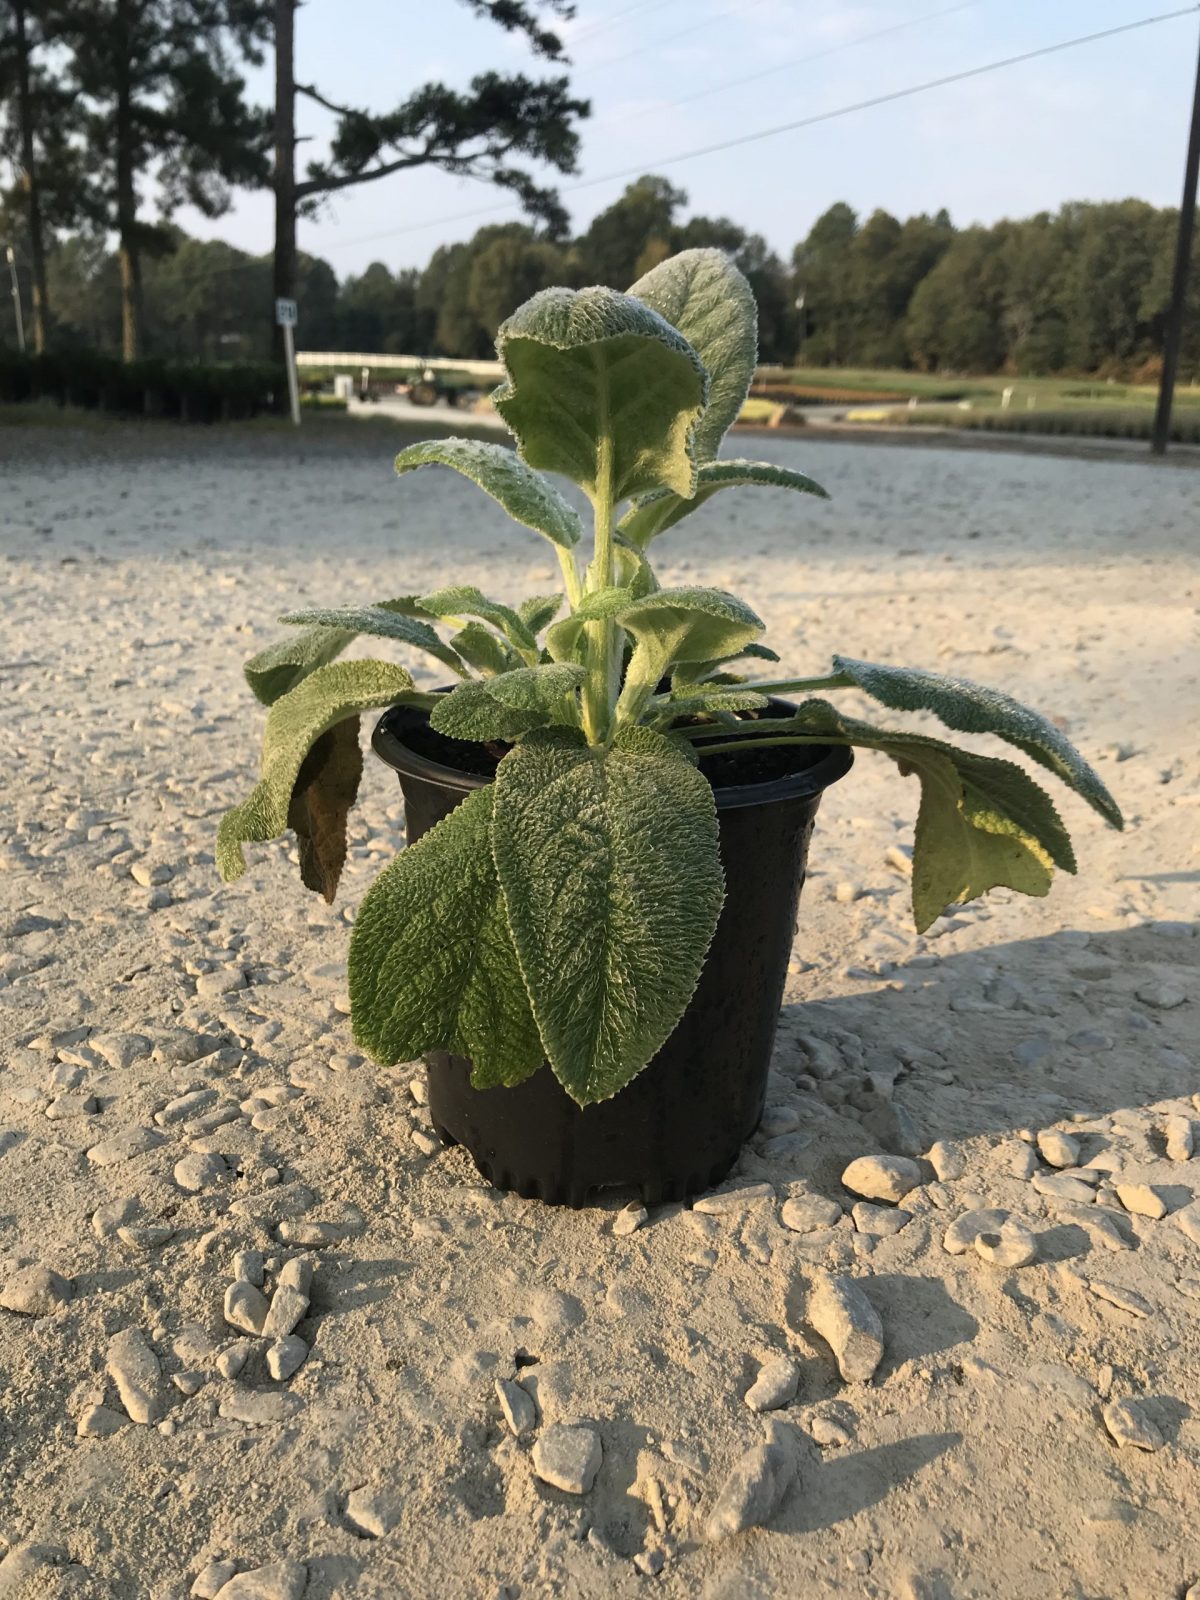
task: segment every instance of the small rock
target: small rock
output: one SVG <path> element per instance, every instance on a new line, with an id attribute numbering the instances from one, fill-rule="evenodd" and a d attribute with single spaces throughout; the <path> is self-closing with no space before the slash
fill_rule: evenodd
<path id="1" fill-rule="evenodd" d="M 883 1099 L 862 1116 L 862 1126 L 884 1149 L 897 1156 L 912 1159 L 918 1158 L 925 1148 L 926 1140 L 912 1116 L 903 1105 L 893 1100 Z"/>
<path id="2" fill-rule="evenodd" d="M 279 1339 L 291 1334 L 308 1312 L 310 1303 L 307 1295 L 286 1284 L 280 1284 L 272 1296 L 269 1309 L 259 1331 L 264 1338 Z"/>
<path id="3" fill-rule="evenodd" d="M 202 999 L 214 999 L 244 989 L 247 984 L 246 973 L 239 968 L 202 974 L 196 980 L 196 996 Z"/>
<path id="4" fill-rule="evenodd" d="M 234 1255 L 232 1266 L 232 1276 L 234 1280 L 248 1283 L 259 1289 L 263 1288 L 264 1278 L 264 1259 L 262 1250 L 250 1249 L 238 1252 Z"/>
<path id="5" fill-rule="evenodd" d="M 1151 981 L 1138 987 L 1136 991 L 1137 998 L 1152 1009 L 1167 1010 L 1173 1009 L 1185 1003 L 1187 997 L 1185 992 L 1176 985 L 1166 981 L 1158 982 Z"/>
<path id="6" fill-rule="evenodd" d="M 779 1507 L 794 1475 L 794 1463 L 788 1453 L 777 1443 L 753 1447 L 741 1457 L 724 1483 L 705 1526 L 705 1537 L 710 1543 L 735 1535 L 752 1527 L 763 1526 Z"/>
<path id="7" fill-rule="evenodd" d="M 1166 1205 L 1153 1186 L 1142 1184 L 1117 1184 L 1115 1193 L 1126 1211 L 1155 1220 L 1160 1219 L 1166 1215 Z"/>
<path id="8" fill-rule="evenodd" d="M 1183 1116 L 1173 1116 L 1168 1119 L 1165 1132 L 1166 1155 L 1173 1162 L 1186 1162 L 1191 1159 L 1194 1147 L 1193 1130 L 1190 1119 Z"/>
<path id="9" fill-rule="evenodd" d="M 399 1499 L 389 1491 L 363 1487 L 355 1490 L 348 1497 L 346 1509 L 346 1520 L 362 1535 L 374 1538 L 382 1537 L 391 1531 L 400 1521 L 401 1507 Z"/>
<path id="10" fill-rule="evenodd" d="M 1154 1308 L 1144 1297 L 1132 1290 L 1100 1280 L 1093 1279 L 1088 1282 L 1088 1287 L 1093 1294 L 1105 1301 L 1137 1317 L 1153 1316 Z"/>
<path id="11" fill-rule="evenodd" d="M 846 1381 L 868 1381 L 874 1374 L 884 1354 L 883 1328 L 879 1316 L 858 1284 L 844 1276 L 822 1275 L 816 1281 L 807 1307 L 807 1321 L 833 1350 L 842 1378 Z"/>
<path id="12" fill-rule="evenodd" d="M 542 1432 L 533 1448 L 532 1461 L 534 1471 L 541 1480 L 567 1493 L 584 1494 L 591 1489 L 602 1462 L 602 1448 L 599 1436 L 590 1427 L 553 1424 Z"/>
<path id="13" fill-rule="evenodd" d="M 749 1205 L 775 1198 L 773 1186 L 765 1181 L 713 1192 L 695 1199 L 692 1210 L 707 1215 L 722 1215 L 739 1212 Z"/>
<path id="14" fill-rule="evenodd" d="M 514 1436 L 520 1438 L 533 1431 L 536 1425 L 537 1415 L 535 1402 L 527 1390 L 518 1382 L 506 1379 L 495 1382 L 495 1390 L 507 1425 Z"/>
<path id="15" fill-rule="evenodd" d="M 959 1148 L 943 1140 L 939 1140 L 930 1146 L 927 1157 L 939 1182 L 953 1182 L 962 1178 L 966 1170 L 966 1157 Z"/>
<path id="16" fill-rule="evenodd" d="M 1032 1189 L 1043 1195 L 1072 1205 L 1085 1205 L 1095 1202 L 1095 1192 L 1088 1182 L 1081 1177 L 1061 1172 L 1049 1173 L 1035 1173 L 1031 1180 Z"/>
<path id="17" fill-rule="evenodd" d="M 164 1142 L 164 1136 L 150 1128 L 134 1126 L 96 1144 L 87 1151 L 87 1159 L 96 1167 L 105 1167 L 123 1162 L 155 1149 Z"/>
<path id="18" fill-rule="evenodd" d="M 239 1280 L 228 1286 L 224 1299 L 224 1317 L 226 1322 L 233 1326 L 253 1335 L 261 1335 L 270 1307 L 265 1295 L 250 1283 Z"/>
<path id="19" fill-rule="evenodd" d="M 960 1216 L 947 1230 L 943 1242 L 945 1250 L 952 1255 L 960 1255 L 973 1248 L 978 1237 L 984 1233 L 997 1233 L 1009 1219 L 1010 1214 L 1007 1210 L 999 1208 L 984 1208 L 969 1211 Z"/>
<path id="20" fill-rule="evenodd" d="M 1021 1145 L 1013 1151 L 1009 1169 L 1012 1176 L 1020 1180 L 1030 1180 L 1038 1170 L 1037 1157 L 1033 1149 L 1026 1145 Z"/>
<path id="21" fill-rule="evenodd" d="M 911 1214 L 907 1211 L 860 1201 L 853 1206 L 851 1214 L 856 1231 L 861 1234 L 876 1237 L 890 1237 L 902 1230 L 911 1221 Z"/>
<path id="22" fill-rule="evenodd" d="M 619 1237 L 628 1236 L 643 1227 L 648 1220 L 648 1212 L 644 1206 L 635 1202 L 628 1205 L 618 1212 L 613 1221 L 611 1230 L 614 1235 Z"/>
<path id="23" fill-rule="evenodd" d="M 76 1431 L 79 1438 L 102 1438 L 110 1436 L 128 1425 L 130 1419 L 101 1404 L 94 1404 L 85 1408 L 78 1419 Z"/>
<path id="24" fill-rule="evenodd" d="M 752 1411 L 763 1412 L 778 1409 L 788 1404 L 796 1396 L 799 1380 L 799 1369 L 794 1361 L 782 1354 L 764 1362 L 754 1383 L 745 1394 L 744 1402 Z"/>
<path id="25" fill-rule="evenodd" d="M 848 1430 L 834 1418 L 817 1414 L 808 1424 L 809 1434 L 819 1446 L 826 1447 L 846 1445 L 851 1442 L 852 1436 Z"/>
<path id="26" fill-rule="evenodd" d="M 239 1390 L 220 1403 L 219 1414 L 222 1418 L 239 1421 L 249 1426 L 261 1426 L 280 1423 L 287 1420 L 303 1407 L 303 1401 L 297 1393 L 283 1390 L 259 1391 Z"/>
<path id="27" fill-rule="evenodd" d="M 117 1388 L 123 1407 L 132 1421 L 142 1424 L 154 1423 L 162 1418 L 165 1408 L 164 1388 L 160 1363 L 140 1328 L 130 1327 L 117 1333 L 110 1341 L 107 1353 L 107 1369 Z"/>
<path id="28" fill-rule="evenodd" d="M 284 1287 L 294 1288 L 305 1296 L 310 1295 L 314 1266 L 310 1257 L 298 1256 L 289 1259 L 280 1269 L 276 1276 L 276 1289 Z"/>
<path id="29" fill-rule="evenodd" d="M 285 1381 L 295 1374 L 306 1359 L 309 1353 L 309 1348 L 305 1341 L 297 1335 L 289 1334 L 273 1343 L 268 1349 L 266 1355 L 267 1368 L 272 1378 L 281 1382 Z"/>
<path id="30" fill-rule="evenodd" d="M 834 900 L 840 904 L 850 904 L 863 897 L 865 891 L 862 885 L 849 881 L 839 881 L 834 888 Z"/>
<path id="31" fill-rule="evenodd" d="M 306 1248 L 323 1246 L 340 1242 L 347 1236 L 345 1230 L 341 1225 L 330 1222 L 304 1222 L 287 1219 L 279 1223 L 276 1231 L 280 1242 L 302 1246 Z"/>
<path id="32" fill-rule="evenodd" d="M 36 1265 L 19 1269 L 6 1279 L 0 1289 L 0 1308 L 18 1314 L 34 1317 L 47 1317 L 73 1297 L 75 1291 L 74 1282 L 46 1266 Z"/>
<path id="33" fill-rule="evenodd" d="M 1069 1220 L 1078 1224 L 1107 1249 L 1113 1252 L 1126 1251 L 1133 1247 L 1131 1240 L 1122 1232 L 1116 1213 L 1103 1206 L 1097 1205 L 1085 1209 L 1069 1210 L 1063 1213 Z"/>
<path id="34" fill-rule="evenodd" d="M 191 1154 L 180 1159 L 175 1165 L 173 1172 L 174 1180 L 179 1187 L 189 1193 L 199 1193 L 214 1187 L 227 1180 L 231 1173 L 221 1155 L 211 1154 Z"/>
<path id="35" fill-rule="evenodd" d="M 165 863 L 153 863 L 143 860 L 137 860 L 130 865 L 130 874 L 141 887 L 155 887 L 168 881 L 174 876 L 171 867 Z"/>
<path id="36" fill-rule="evenodd" d="M 1158 1427 L 1145 1412 L 1140 1402 L 1130 1399 L 1108 1403 L 1102 1414 L 1105 1426 L 1112 1437 L 1119 1446 L 1131 1446 L 1148 1451 L 1156 1451 L 1164 1445 L 1163 1437 Z"/>
<path id="37" fill-rule="evenodd" d="M 817 1195 L 802 1195 L 787 1200 L 781 1208 L 780 1219 L 784 1226 L 797 1233 L 807 1233 L 833 1227 L 843 1215 L 842 1206 L 836 1201 Z"/>
<path id="38" fill-rule="evenodd" d="M 172 1381 L 177 1389 L 187 1397 L 193 1397 L 206 1382 L 206 1375 L 201 1371 L 190 1369 L 185 1369 L 172 1374 Z"/>
<path id="39" fill-rule="evenodd" d="M 220 1375 L 231 1380 L 237 1377 L 244 1368 L 254 1347 L 246 1339 L 233 1342 L 218 1354 L 215 1364 Z"/>
<path id="40" fill-rule="evenodd" d="M 638 1552 L 633 1558 L 633 1563 L 637 1571 L 646 1577 L 655 1577 L 662 1571 L 665 1563 L 664 1551 L 657 1548 L 650 1548 Z"/>
<path id="41" fill-rule="evenodd" d="M 886 1155 L 868 1155 L 854 1161 L 843 1171 L 841 1180 L 844 1186 L 852 1192 L 868 1199 L 897 1202 L 922 1182 L 923 1174 L 917 1162 L 906 1157 Z"/>
<path id="42" fill-rule="evenodd" d="M 1195 1244 L 1200 1245 L 1200 1201 L 1195 1201 L 1175 1213 L 1174 1220 L 1185 1236 Z"/>
<path id="43" fill-rule="evenodd" d="M 975 1237 L 975 1248 L 978 1255 L 989 1264 L 1005 1269 L 1019 1268 L 1035 1261 L 1038 1255 L 1038 1244 L 1035 1235 L 1019 1221 L 1010 1217 L 1002 1225 L 998 1231 L 982 1231 Z"/>
<path id="44" fill-rule="evenodd" d="M 141 1034 L 117 1032 L 91 1037 L 87 1042 L 107 1063 L 113 1070 L 123 1070 L 150 1054 L 152 1046 L 150 1040 Z"/>
<path id="45" fill-rule="evenodd" d="M 194 1600 L 214 1600 L 220 1590 L 235 1574 L 237 1568 L 233 1562 L 224 1560 L 209 1562 L 199 1573 L 193 1583 L 190 1593 Z"/>
<path id="46" fill-rule="evenodd" d="M 281 1561 L 232 1576 L 218 1591 L 213 1600 L 301 1600 L 307 1586 L 307 1567 L 294 1561 Z"/>
<path id="47" fill-rule="evenodd" d="M 1037 1134 L 1037 1146 L 1044 1160 L 1050 1165 L 1056 1168 L 1068 1168 L 1078 1166 L 1080 1153 L 1079 1141 L 1071 1135 L 1056 1129 L 1048 1129 Z"/>
<path id="48" fill-rule="evenodd" d="M 161 1248 L 174 1236 L 175 1230 L 170 1224 L 148 1224 L 138 1227 L 118 1227 L 116 1236 L 127 1248 L 142 1253 Z"/>

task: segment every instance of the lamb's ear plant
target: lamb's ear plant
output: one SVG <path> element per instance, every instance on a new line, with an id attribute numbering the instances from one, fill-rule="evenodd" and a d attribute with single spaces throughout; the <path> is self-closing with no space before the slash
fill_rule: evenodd
<path id="1" fill-rule="evenodd" d="M 366 606 L 299 611 L 283 618 L 293 631 L 247 664 L 249 685 L 268 708 L 260 783 L 221 823 L 217 861 L 228 881 L 245 871 L 244 844 L 296 831 L 304 882 L 332 899 L 345 854 L 345 820 L 361 775 L 358 716 L 399 702 L 428 710 L 432 728 L 452 737 L 508 746 L 494 777 L 385 868 L 363 900 L 351 940 L 349 978 L 355 1038 L 382 1064 L 441 1048 L 470 1057 L 476 1086 L 514 1085 L 548 1063 L 580 1106 L 616 1095 L 664 1045 L 694 991 L 723 903 L 714 791 L 697 766 L 698 755 L 777 745 L 846 744 L 882 752 L 921 784 L 911 883 L 916 928 L 924 931 L 944 910 L 1001 885 L 1044 896 L 1055 866 L 1076 870 L 1070 841 L 1050 798 L 1022 767 L 917 733 L 874 726 L 838 710 L 825 696 L 848 688 L 890 710 L 931 713 L 952 730 L 993 734 L 1053 773 L 1118 828 L 1121 814 L 1099 778 L 1053 724 L 1004 695 L 956 679 L 839 656 L 818 676 L 769 680 L 754 669 L 778 658 L 759 640 L 764 626 L 746 602 L 711 587 L 660 588 L 647 557 L 653 543 L 718 492 L 767 485 L 823 496 L 811 478 L 783 466 L 716 456 L 746 394 L 756 363 L 755 305 L 745 280 L 719 251 L 693 249 L 659 265 L 624 294 L 603 288 L 545 290 L 518 309 L 500 329 L 497 348 L 506 376 L 494 399 L 518 447 L 454 439 L 424 442 L 399 454 L 398 473 L 441 465 L 470 478 L 515 520 L 551 543 L 562 573 L 562 594 L 534 596 L 513 608 L 464 583 Z M 457 681 L 448 693 L 419 693 L 404 668 L 381 661 L 335 659 L 360 634 L 427 652 Z M 586 532 L 575 509 L 542 473 L 556 473 L 579 487 L 592 509 L 590 559 L 580 559 Z M 779 712 L 777 696 L 801 697 L 794 711 Z"/>

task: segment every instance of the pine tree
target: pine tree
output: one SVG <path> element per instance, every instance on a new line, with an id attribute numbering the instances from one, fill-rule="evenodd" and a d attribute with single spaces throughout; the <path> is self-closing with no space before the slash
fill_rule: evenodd
<path id="1" fill-rule="evenodd" d="M 575 171 L 579 141 L 574 122 L 590 113 L 588 102 L 571 97 L 566 76 L 535 80 L 521 74 L 480 73 L 463 92 L 435 82 L 422 85 L 395 109 L 381 114 L 332 102 L 315 84 L 297 84 L 294 71 L 294 27 L 298 0 L 273 0 L 275 14 L 276 84 L 274 182 L 276 202 L 275 296 L 296 297 L 296 216 L 314 213 L 329 195 L 417 167 L 433 167 L 455 175 L 481 179 L 511 191 L 552 238 L 566 233 L 568 218 L 554 189 L 539 184 L 514 158 L 543 162 L 562 174 Z M 569 19 L 574 13 L 569 0 L 463 0 L 472 12 L 526 38 L 535 54 L 555 63 L 564 61 L 563 41 L 541 20 L 544 13 Z M 295 175 L 296 99 L 299 95 L 335 114 L 338 120 L 328 159 L 310 164 L 303 180 Z"/>
<path id="2" fill-rule="evenodd" d="M 94 220 L 117 235 L 122 292 L 122 347 L 126 361 L 138 358 L 143 344 L 141 263 L 143 254 L 170 248 L 169 236 L 141 216 L 143 192 L 153 182 L 164 218 L 186 201 L 211 217 L 228 210 L 230 184 L 267 184 L 269 115 L 246 104 L 244 83 L 235 67 L 239 58 L 260 62 L 259 41 L 265 36 L 267 20 L 262 0 L 62 0 L 54 9 L 58 35 L 70 51 L 65 80 L 79 103 Z"/>

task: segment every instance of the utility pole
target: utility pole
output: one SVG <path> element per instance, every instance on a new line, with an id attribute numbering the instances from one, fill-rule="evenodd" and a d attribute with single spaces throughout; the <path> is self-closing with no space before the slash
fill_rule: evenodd
<path id="1" fill-rule="evenodd" d="M 273 261 L 273 288 L 275 301 L 294 300 L 296 293 L 297 258 L 296 237 L 294 26 L 297 0 L 275 0 L 275 92 L 274 157 L 275 239 Z M 273 326 L 274 353 L 277 360 L 287 361 L 283 326 L 276 320 Z"/>
<path id="2" fill-rule="evenodd" d="M 1172 403 L 1178 365 L 1190 271 L 1197 196 L 1197 182 L 1200 171 L 1200 54 L 1198 54 L 1197 72 L 1173 275 L 1172 289 L 1164 336 L 1162 373 L 1151 447 L 1153 455 L 1165 454 L 1169 437 Z"/>
<path id="3" fill-rule="evenodd" d="M 15 252 L 11 243 L 6 250 L 6 256 L 9 267 L 11 280 L 11 291 L 14 307 L 18 348 L 22 355 L 26 349 L 19 280 L 17 272 Z"/>
<path id="4" fill-rule="evenodd" d="M 46 270 L 40 192 L 35 153 L 34 128 L 34 112 L 30 64 L 30 45 L 26 25 L 26 0 L 18 0 L 13 9 L 16 45 L 16 74 L 20 151 L 21 183 L 26 201 L 31 277 L 31 298 L 33 345 L 36 353 L 42 354 L 46 347 L 48 315 Z"/>

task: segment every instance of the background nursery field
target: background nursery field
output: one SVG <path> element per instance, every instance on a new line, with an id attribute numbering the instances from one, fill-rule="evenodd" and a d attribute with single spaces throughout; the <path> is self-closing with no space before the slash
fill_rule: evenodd
<path id="1" fill-rule="evenodd" d="M 461 562 L 500 598 L 555 587 L 554 556 L 449 474 L 420 474 L 398 491 L 386 431 L 29 427 L 5 435 L 1 683 L 7 741 L 0 858 L 0 1592 L 106 1600 L 114 1596 L 410 1597 L 663 1596 L 731 1600 L 813 1592 L 911 1600 L 1177 1596 L 1198 1580 L 1199 1442 L 1200 1160 L 1188 1156 L 1200 1109 L 1197 1039 L 1200 776 L 1196 745 L 1200 481 L 1190 470 L 774 438 L 755 451 L 816 476 L 833 500 L 717 499 L 660 545 L 663 582 L 722 584 L 759 608 L 788 673 L 817 670 L 835 650 L 993 681 L 1056 718 L 1100 769 L 1130 819 L 1122 837 L 1064 797 L 1082 868 L 1036 903 L 1000 893 L 913 937 L 905 881 L 916 788 L 865 752 L 819 814 L 764 1123 L 722 1194 L 649 1214 L 555 1210 L 488 1190 L 465 1157 L 430 1138 L 420 1065 L 378 1070 L 354 1051 L 346 1015 L 345 955 L 355 905 L 399 844 L 396 779 L 370 756 L 338 904 L 299 897 L 280 846 L 255 847 L 246 878 L 226 888 L 213 867 L 216 821 L 243 790 L 255 743 L 237 662 L 272 637 L 283 609 L 430 588 Z M 239 1253 L 262 1252 L 268 1290 L 312 1279 L 299 1332 L 312 1352 L 293 1377 L 277 1379 L 223 1310 Z M 881 1317 L 885 1354 L 871 1383 L 843 1382 L 805 1307 L 818 1268 L 852 1273 Z M 747 1448 L 778 1442 L 793 1480 L 766 1531 L 734 1533 L 709 1521 L 723 1482 Z M 563 1493 L 534 1475 L 531 1449 L 556 1421 L 594 1428 L 604 1460 L 590 1493 Z M 985 1206 L 1025 1221 L 1038 1259 L 1014 1271 L 946 1247 L 949 1225 Z M 864 1204 L 839 1181 L 849 1161 L 885 1151 L 924 1158 L 923 1181 L 893 1209 Z M 764 1364 L 784 1354 L 800 1367 L 796 1399 L 760 1415 L 743 1402 Z"/>

